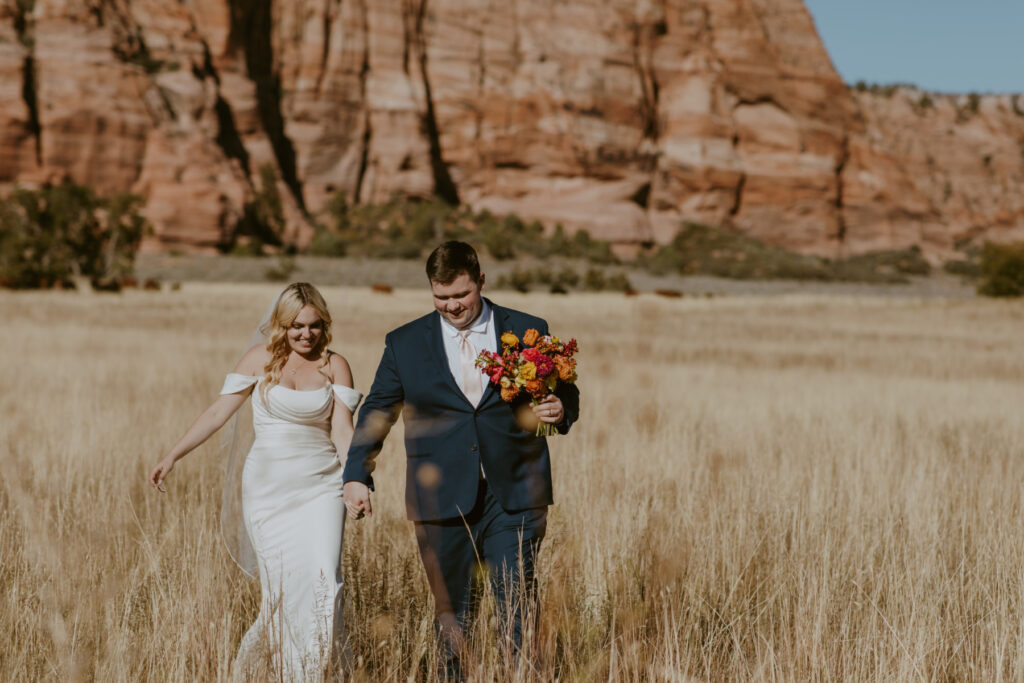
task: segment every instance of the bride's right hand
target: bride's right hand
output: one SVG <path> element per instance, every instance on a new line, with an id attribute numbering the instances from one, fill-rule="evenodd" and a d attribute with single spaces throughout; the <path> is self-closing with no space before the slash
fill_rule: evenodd
<path id="1" fill-rule="evenodd" d="M 358 481 L 353 480 L 344 483 L 343 488 L 343 499 L 350 515 L 357 519 L 372 515 L 372 509 L 370 501 L 370 492 L 367 485 Z"/>
<path id="2" fill-rule="evenodd" d="M 161 492 L 167 492 L 163 486 L 163 482 L 166 477 L 174 467 L 174 459 L 163 458 L 154 468 L 150 474 L 149 480 L 152 486 Z"/>

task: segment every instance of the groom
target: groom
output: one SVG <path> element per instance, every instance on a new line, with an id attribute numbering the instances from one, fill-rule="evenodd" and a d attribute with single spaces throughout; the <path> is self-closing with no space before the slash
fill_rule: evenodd
<path id="1" fill-rule="evenodd" d="M 494 304 L 481 296 L 485 280 L 472 246 L 452 240 L 437 247 L 428 258 L 426 268 L 436 310 L 387 334 L 385 348 L 370 391 L 361 409 L 344 470 L 344 498 L 350 514 L 358 518 L 371 513 L 372 470 L 387 434 L 403 409 L 407 463 L 405 500 L 408 518 L 414 522 L 416 540 L 434 600 L 440 633 L 446 646 L 446 665 L 457 670 L 457 655 L 464 642 L 463 631 L 473 614 L 472 581 L 479 562 L 487 566 L 495 597 L 503 645 L 517 652 L 522 644 L 524 611 L 534 593 L 534 562 L 546 529 L 547 507 L 553 502 L 550 459 L 545 438 L 533 436 L 537 420 L 555 425 L 564 435 L 579 415 L 579 394 L 575 385 L 560 383 L 556 392 L 531 409 L 528 399 L 508 404 L 473 363 L 481 350 L 500 351 L 500 335 L 509 330 L 521 338 L 529 328 L 548 335 L 545 320 Z"/>

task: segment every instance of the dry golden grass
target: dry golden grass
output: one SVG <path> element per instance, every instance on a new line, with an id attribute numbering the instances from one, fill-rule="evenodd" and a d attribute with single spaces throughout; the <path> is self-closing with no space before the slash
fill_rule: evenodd
<path id="1" fill-rule="evenodd" d="M 1024 531 L 1020 488 L 1024 478 L 1024 309 L 1002 302 L 804 297 L 673 300 L 597 295 L 562 298 L 498 293 L 496 300 L 546 316 L 555 332 L 579 337 L 583 414 L 572 434 L 553 440 L 556 497 L 540 567 L 541 606 L 535 671 L 539 680 L 990 681 L 1024 679 Z M 179 463 L 162 497 L 144 481 L 150 467 L 211 399 L 276 287 L 269 285 L 187 285 L 179 292 L 107 296 L 66 293 L 0 293 L 3 394 L 0 428 L 0 680 L 226 680 L 240 637 L 257 612 L 259 588 L 234 568 L 220 544 L 217 526 L 221 473 L 212 442 Z M 401 500 L 404 463 L 396 432 L 380 460 L 374 519 L 348 525 L 345 552 L 348 627 L 359 663 L 355 680 L 416 680 L 432 656 L 431 604 Z M 334 348 L 349 357 L 359 390 L 367 391 L 387 330 L 429 309 L 426 290 L 375 296 L 366 290 L 325 289 L 336 323 Z M 503 677 L 492 646 L 483 638 L 475 674 L 484 681 Z"/>

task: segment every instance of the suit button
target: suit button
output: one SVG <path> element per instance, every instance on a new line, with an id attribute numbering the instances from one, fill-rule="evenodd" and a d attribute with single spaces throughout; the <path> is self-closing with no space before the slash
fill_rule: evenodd
<path id="1" fill-rule="evenodd" d="M 478 446 L 475 444 L 471 446 L 471 450 L 473 451 L 477 451 L 478 450 Z"/>

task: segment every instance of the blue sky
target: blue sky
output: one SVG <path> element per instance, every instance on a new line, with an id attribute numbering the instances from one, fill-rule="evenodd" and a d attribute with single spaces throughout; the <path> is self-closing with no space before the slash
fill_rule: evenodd
<path id="1" fill-rule="evenodd" d="M 956 93 L 979 92 L 1024 92 L 1024 0 L 805 0 L 834 65 L 844 80 L 851 84 L 861 80 L 870 83 L 911 83 L 927 90 Z"/>

